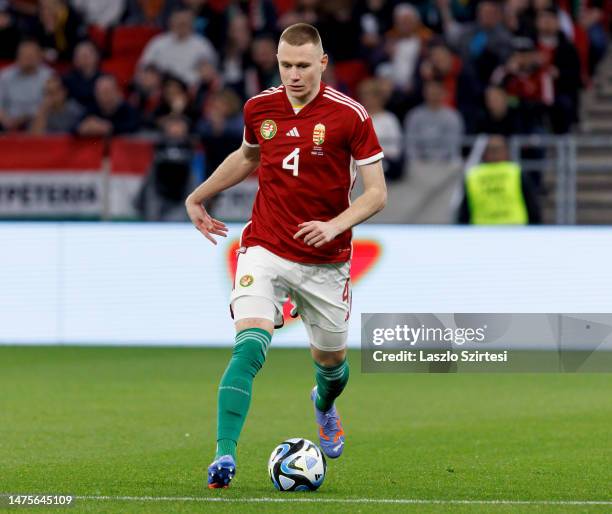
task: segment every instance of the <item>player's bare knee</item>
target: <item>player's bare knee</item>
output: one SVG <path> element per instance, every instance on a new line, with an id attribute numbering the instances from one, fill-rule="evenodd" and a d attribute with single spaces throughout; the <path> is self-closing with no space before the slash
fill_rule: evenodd
<path id="1" fill-rule="evenodd" d="M 245 318 L 235 322 L 235 327 L 237 332 L 239 332 L 248 329 L 256 328 L 263 329 L 273 335 L 274 329 L 274 323 L 269 320 L 261 318 Z"/>
<path id="2" fill-rule="evenodd" d="M 341 350 L 335 351 L 323 351 L 312 346 L 311 347 L 311 352 L 313 359 L 319 364 L 323 366 L 330 367 L 338 365 L 342 363 L 346 358 L 346 348 Z"/>

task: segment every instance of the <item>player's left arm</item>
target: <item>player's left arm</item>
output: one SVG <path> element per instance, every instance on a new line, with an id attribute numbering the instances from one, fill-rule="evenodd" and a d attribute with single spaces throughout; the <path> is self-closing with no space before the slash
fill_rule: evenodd
<path id="1" fill-rule="evenodd" d="M 364 165 L 358 167 L 363 180 L 364 192 L 345 210 L 334 218 L 326 222 L 322 221 L 309 221 L 300 224 L 298 232 L 294 235 L 294 239 L 303 238 L 306 244 L 318 248 L 333 240 L 338 235 L 369 218 L 384 208 L 386 204 L 387 194 L 386 186 L 382 164 L 382 159 L 373 163 Z"/>

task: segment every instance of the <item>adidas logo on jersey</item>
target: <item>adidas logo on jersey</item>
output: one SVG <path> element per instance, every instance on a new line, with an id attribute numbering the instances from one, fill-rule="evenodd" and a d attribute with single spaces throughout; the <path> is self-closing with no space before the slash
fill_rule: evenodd
<path id="1" fill-rule="evenodd" d="M 295 127 L 286 133 L 287 136 L 294 137 L 300 137 L 300 135 L 296 127 Z"/>

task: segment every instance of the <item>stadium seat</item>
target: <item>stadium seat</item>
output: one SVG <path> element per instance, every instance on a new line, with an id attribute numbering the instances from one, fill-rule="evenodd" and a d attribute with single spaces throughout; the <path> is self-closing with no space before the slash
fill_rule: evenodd
<path id="1" fill-rule="evenodd" d="M 108 30 L 102 27 L 95 25 L 90 25 L 88 28 L 88 36 L 91 41 L 95 44 L 103 55 L 105 55 L 108 49 L 109 43 L 109 34 Z"/>
<path id="2" fill-rule="evenodd" d="M 149 40 L 161 32 L 159 28 L 147 26 L 118 26 L 112 31 L 111 40 L 111 57 L 123 57 L 130 56 L 139 57 Z"/>
<path id="3" fill-rule="evenodd" d="M 115 76 L 121 88 L 125 90 L 131 81 L 138 61 L 138 57 L 130 56 L 123 57 L 114 57 L 103 61 L 101 67 L 102 71 Z"/>

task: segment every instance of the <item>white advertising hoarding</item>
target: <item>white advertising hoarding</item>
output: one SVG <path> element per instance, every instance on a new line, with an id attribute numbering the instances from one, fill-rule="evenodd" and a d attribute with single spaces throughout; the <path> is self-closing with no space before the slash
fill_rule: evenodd
<path id="1" fill-rule="evenodd" d="M 214 247 L 189 224 L 73 223 L 0 223 L 0 344 L 60 344 L 227 345 L 233 342 L 233 327 L 228 308 L 234 248 L 242 226 L 230 224 L 230 237 Z M 612 228 L 537 227 L 521 228 L 429 227 L 364 225 L 356 228 L 352 321 L 348 340 L 353 347 L 359 344 L 361 312 L 521 312 L 612 312 L 612 275 L 609 264 L 612 253 Z M 306 345 L 306 333 L 298 319 L 275 333 L 273 345 Z"/>

